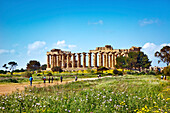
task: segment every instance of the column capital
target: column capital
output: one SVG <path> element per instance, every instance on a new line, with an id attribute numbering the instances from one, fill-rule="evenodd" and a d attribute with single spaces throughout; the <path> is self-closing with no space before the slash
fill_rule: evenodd
<path id="1" fill-rule="evenodd" d="M 75 55 L 75 53 L 71 53 L 71 55 Z"/>
<path id="2" fill-rule="evenodd" d="M 99 52 L 94 52 L 95 55 L 99 54 L 97 53 Z"/>
<path id="3" fill-rule="evenodd" d="M 86 53 L 84 52 L 81 54 L 86 55 Z"/>
<path id="4" fill-rule="evenodd" d="M 103 54 L 105 52 L 99 52 L 99 54 Z"/>
<path id="5" fill-rule="evenodd" d="M 77 53 L 77 55 L 81 55 L 81 53 Z"/>

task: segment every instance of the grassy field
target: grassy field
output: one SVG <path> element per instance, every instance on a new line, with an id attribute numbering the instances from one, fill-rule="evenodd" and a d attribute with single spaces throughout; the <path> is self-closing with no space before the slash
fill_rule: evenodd
<path id="1" fill-rule="evenodd" d="M 25 91 L 21 92 L 16 92 L 10 95 L 6 95 L 0 96 L 0 112 L 52 112 L 50 113 L 57 112 L 61 113 L 66 112 L 79 112 L 96 113 L 101 112 L 105 113 L 118 112 L 164 112 L 170 112 L 169 103 L 170 99 L 169 94 L 170 96 L 170 83 L 166 80 L 161 80 L 155 76 L 143 75 L 144 76 L 127 75 L 125 76 L 119 76 L 90 81 L 79 81 L 70 83 L 63 85 L 44 87 L 39 88 L 33 87 L 29 87 L 25 88 Z"/>

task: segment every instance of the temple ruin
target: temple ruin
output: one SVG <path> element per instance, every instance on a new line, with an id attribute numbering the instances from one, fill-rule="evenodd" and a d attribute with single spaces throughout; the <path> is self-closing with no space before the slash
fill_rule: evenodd
<path id="1" fill-rule="evenodd" d="M 82 52 L 84 53 L 71 53 L 71 51 L 63 51 L 60 49 L 53 49 L 49 52 L 47 52 L 47 69 L 45 70 L 51 70 L 51 68 L 58 66 L 62 68 L 64 70 L 84 70 L 88 68 L 95 69 L 100 66 L 103 66 L 110 69 L 114 69 L 116 64 L 116 58 L 119 56 L 127 56 L 128 58 L 128 53 L 131 52 L 139 52 L 141 48 L 142 47 L 137 47 L 133 46 L 129 49 L 114 49 L 110 46 L 112 45 L 105 45 L 105 47 L 96 47 L 96 49 L 94 50 L 89 50 L 89 52 L 88 53 Z M 81 64 L 81 60 L 83 60 L 82 62 Z M 87 61 L 88 65 L 86 63 Z M 93 63 L 92 61 L 93 58 Z M 88 57 L 88 61 L 87 59 Z M 81 58 L 82 57 L 84 58 Z"/>

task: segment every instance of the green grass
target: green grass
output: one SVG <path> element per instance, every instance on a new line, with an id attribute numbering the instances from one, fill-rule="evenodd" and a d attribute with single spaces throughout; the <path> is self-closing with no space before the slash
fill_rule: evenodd
<path id="1" fill-rule="evenodd" d="M 154 76 L 136 76 L 128 75 L 126 76 L 119 76 L 89 81 L 80 81 L 69 83 L 64 85 L 60 85 L 44 87 L 39 88 L 33 87 L 29 87 L 25 88 L 25 91 L 21 92 L 16 92 L 10 95 L 6 95 L 0 96 L 0 112 L 51 112 L 49 113 L 58 112 L 62 113 L 67 112 L 80 112 L 85 113 L 83 112 L 92 113 L 90 112 L 96 113 L 100 112 L 105 113 L 118 112 L 122 113 L 131 112 L 170 112 L 168 107 L 170 97 L 169 96 L 169 87 L 170 85 L 168 81 L 162 80 Z"/>

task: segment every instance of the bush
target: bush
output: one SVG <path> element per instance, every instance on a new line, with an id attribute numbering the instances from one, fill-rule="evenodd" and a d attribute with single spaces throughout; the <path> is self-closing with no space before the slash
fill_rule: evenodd
<path id="1" fill-rule="evenodd" d="M 27 70 L 24 74 L 24 76 L 28 78 L 33 76 L 32 75 L 29 71 L 28 72 Z"/>
<path id="2" fill-rule="evenodd" d="M 6 74 L 7 72 L 8 71 L 0 70 L 0 74 Z"/>
<path id="3" fill-rule="evenodd" d="M 41 76 L 41 74 L 37 74 L 37 76 Z"/>
<path id="4" fill-rule="evenodd" d="M 13 78 L 9 78 L 1 80 L 0 81 L 1 82 L 5 82 L 12 83 L 10 82 L 14 83 L 18 83 L 17 79 Z"/>
<path id="5" fill-rule="evenodd" d="M 115 68 L 113 72 L 116 76 L 117 75 L 119 71 L 116 69 Z"/>
<path id="6" fill-rule="evenodd" d="M 168 66 L 163 69 L 163 73 L 167 76 L 170 76 L 170 66 Z"/>
<path id="7" fill-rule="evenodd" d="M 122 71 L 118 71 L 118 75 L 123 75 L 123 72 Z"/>
<path id="8" fill-rule="evenodd" d="M 156 72 L 155 71 L 151 71 L 147 74 L 152 75 L 156 75 Z"/>
<path id="9" fill-rule="evenodd" d="M 52 73 L 50 72 L 46 75 L 48 76 L 52 76 Z"/>

